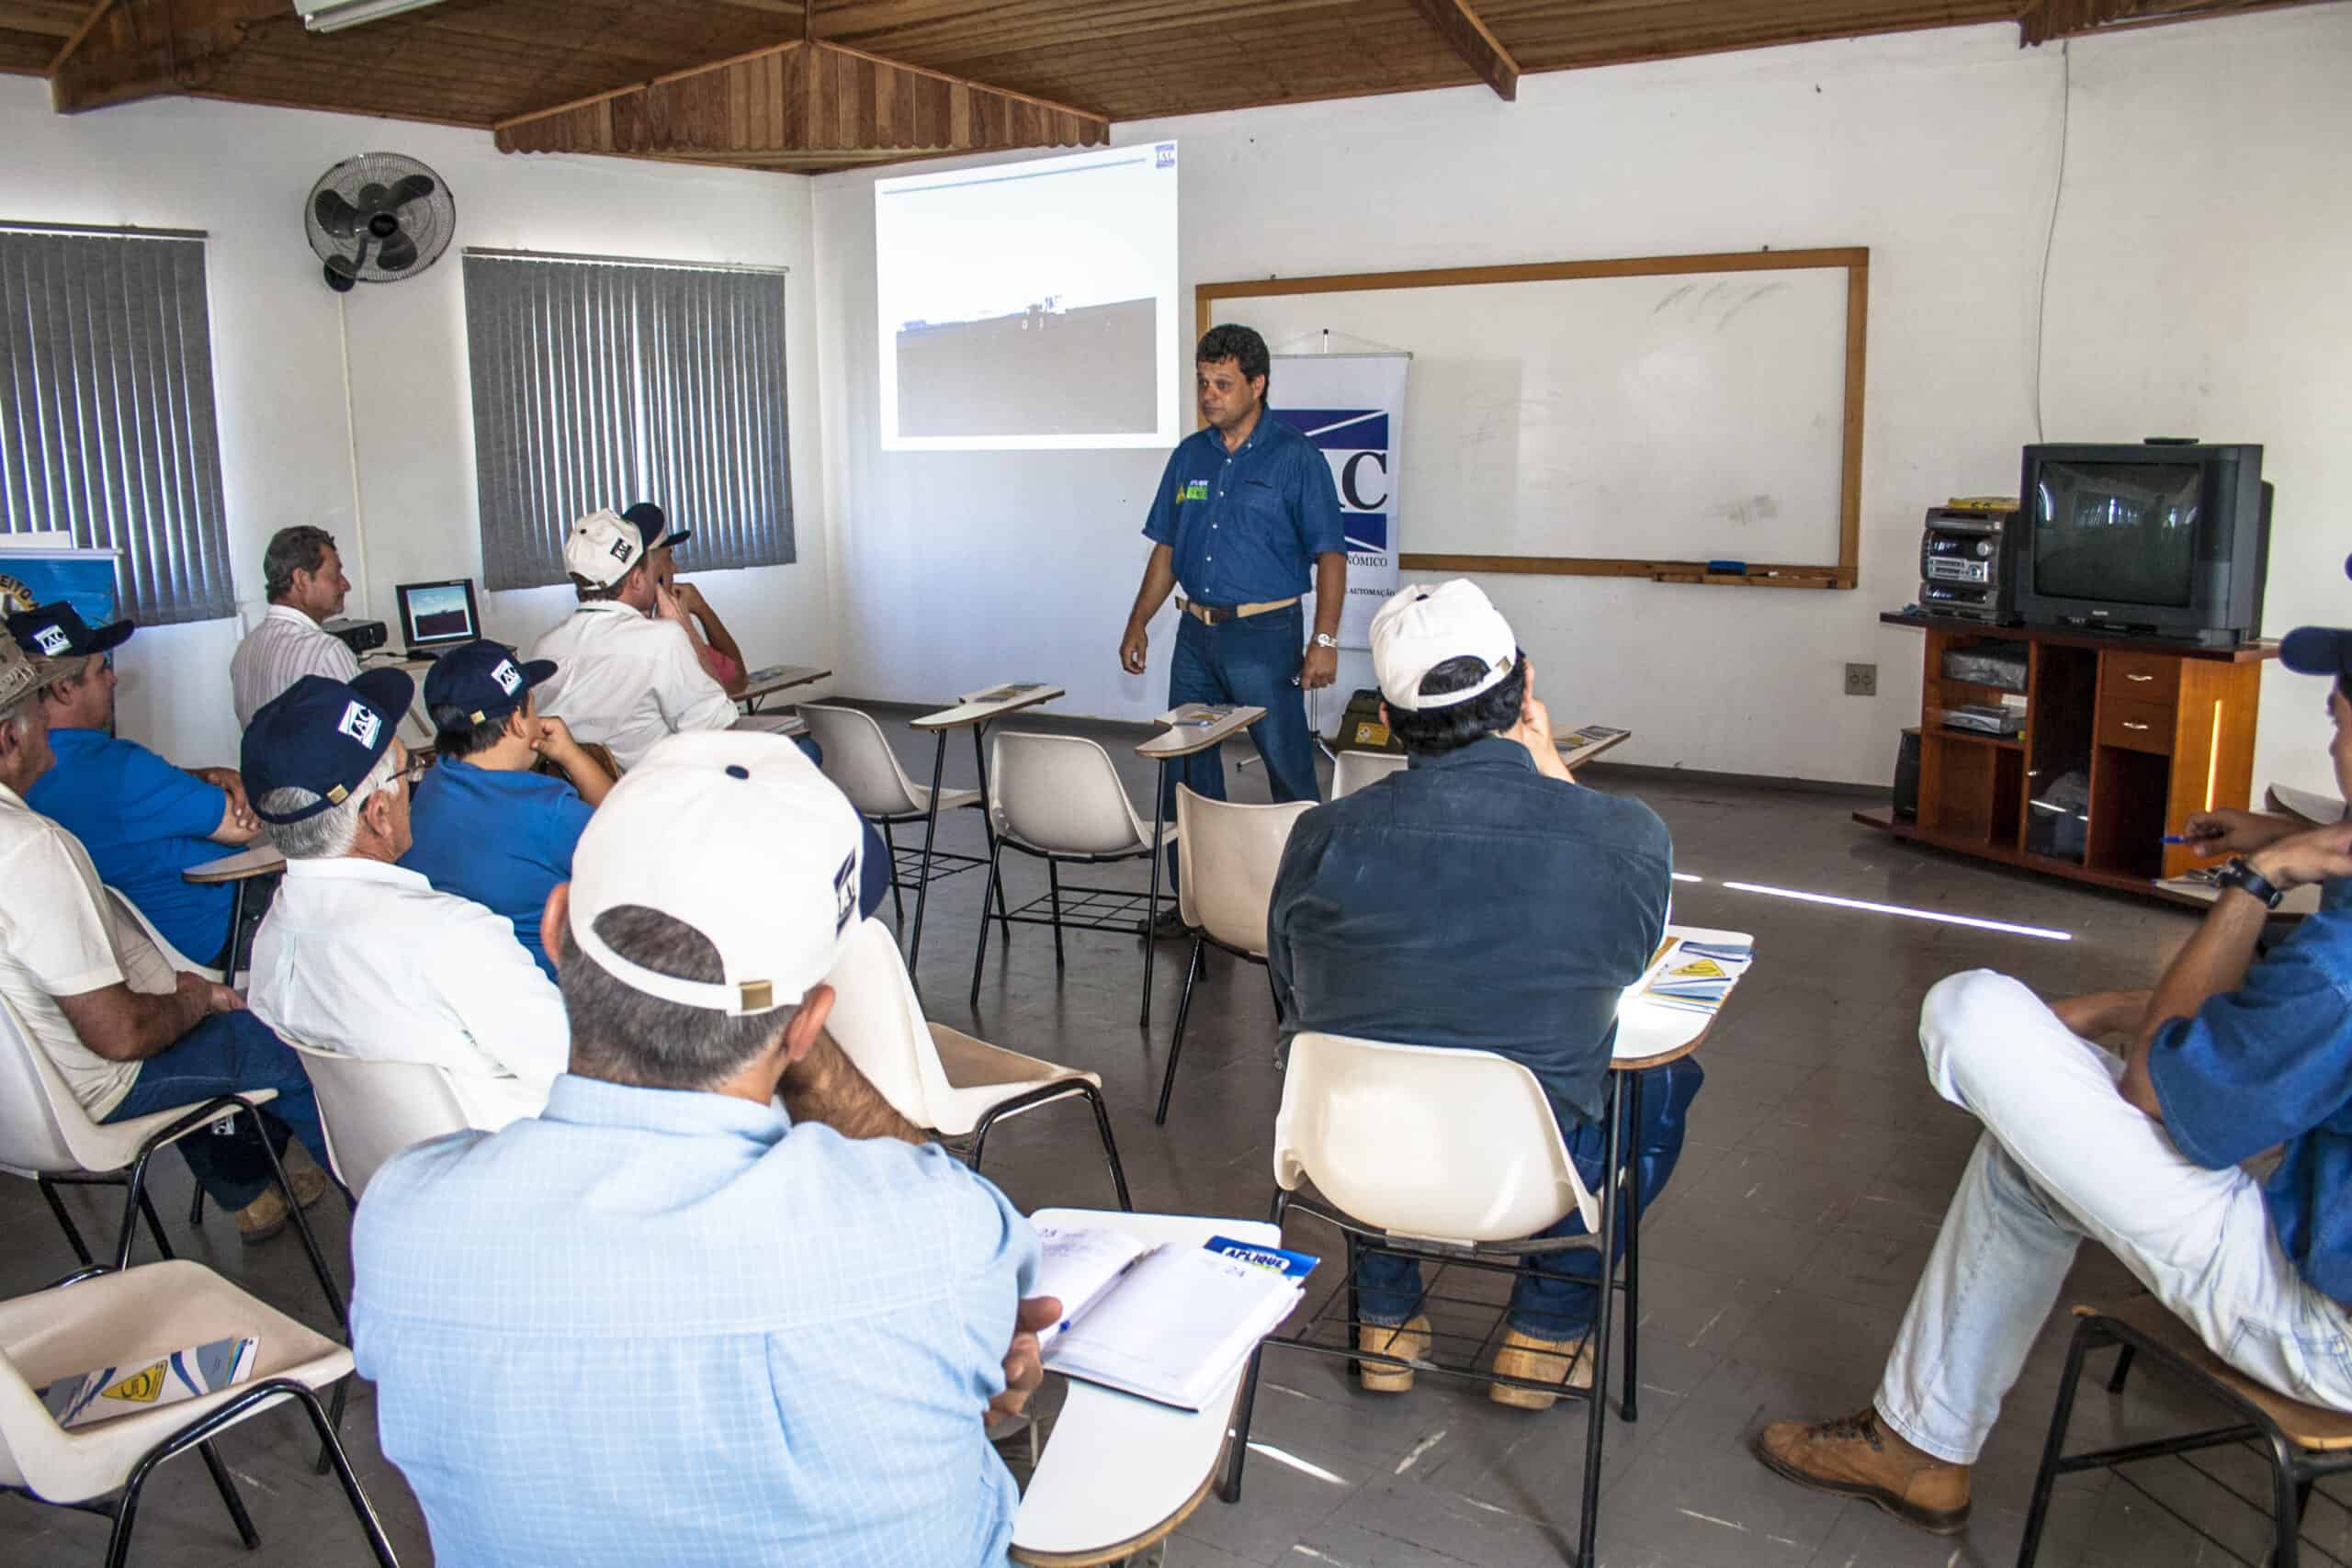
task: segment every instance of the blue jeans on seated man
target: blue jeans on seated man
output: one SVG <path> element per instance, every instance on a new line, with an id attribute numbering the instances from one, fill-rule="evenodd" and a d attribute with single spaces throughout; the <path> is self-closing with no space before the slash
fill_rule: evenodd
<path id="1" fill-rule="evenodd" d="M 1600 1278 L 1597 1248 L 1533 1256 L 1527 1259 L 1537 1272 L 1516 1280 L 1508 1314 L 1510 1325 L 1531 1337 L 1554 1342 L 1581 1339 L 1589 1331 L 1594 1315 L 1596 1280 Z M 1645 1210 L 1667 1184 L 1681 1153 L 1690 1106 L 1703 1082 L 1703 1072 L 1695 1057 L 1686 1057 L 1643 1073 L 1641 1122 L 1635 1132 L 1642 1205 Z M 1361 1320 L 1382 1327 L 1406 1323 L 1420 1306 L 1423 1286 L 1419 1262 L 1392 1255 L 1366 1253 L 1357 1265 L 1358 1311 Z M 1606 1127 L 1588 1123 L 1555 1102 L 1554 1110 L 1569 1153 L 1588 1190 L 1598 1196 L 1604 1188 Z M 1588 1235 L 1580 1214 L 1573 1208 L 1563 1220 L 1539 1235 L 1544 1238 Z M 1621 1214 L 1615 1238 L 1615 1251 L 1622 1258 L 1625 1234 Z"/>
<path id="2" fill-rule="evenodd" d="M 300 1058 L 253 1013 L 240 1010 L 209 1015 L 165 1051 L 143 1062 L 128 1095 L 101 1120 L 111 1123 L 203 1101 L 220 1095 L 273 1089 L 277 1096 L 255 1113 L 281 1159 L 290 1135 L 299 1137 L 322 1170 L 329 1166 L 317 1105 Z M 268 1163 L 243 1127 L 226 1134 L 209 1128 L 187 1134 L 175 1145 L 206 1193 L 223 1209 L 241 1210 L 265 1193 L 272 1179 Z"/>
<path id="3" fill-rule="evenodd" d="M 1169 702 L 1172 708 L 1188 703 L 1260 706 L 1267 716 L 1250 728 L 1250 734 L 1265 763 L 1271 793 L 1276 802 L 1320 800 L 1313 736 L 1307 722 L 1303 691 L 1295 682 L 1304 663 L 1302 607 L 1295 605 L 1209 626 L 1189 614 L 1181 615 L 1170 677 Z M 1161 807 L 1166 823 L 1175 822 L 1175 787 L 1182 783 L 1207 800 L 1227 800 L 1221 745 L 1179 760 L 1164 770 Z M 1176 853 L 1172 845 L 1168 852 L 1170 886 L 1175 874 Z"/>

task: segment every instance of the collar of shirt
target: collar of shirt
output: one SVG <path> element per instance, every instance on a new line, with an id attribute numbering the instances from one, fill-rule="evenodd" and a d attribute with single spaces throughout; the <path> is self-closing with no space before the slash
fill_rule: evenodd
<path id="1" fill-rule="evenodd" d="M 0 784 L 0 809 L 14 809 L 31 814 L 31 807 L 10 787 L 5 784 Z"/>
<path id="2" fill-rule="evenodd" d="M 1536 771 L 1533 758 L 1525 746 L 1515 739 L 1498 735 L 1489 735 L 1444 753 L 1410 755 L 1408 760 L 1408 770 L 1416 771 L 1437 770 L 1487 764 L 1516 766 L 1532 773 Z"/>
<path id="3" fill-rule="evenodd" d="M 285 621 L 304 630 L 324 635 L 322 624 L 305 612 L 294 606 L 272 603 L 266 610 L 265 619 Z"/>
<path id="4" fill-rule="evenodd" d="M 636 607 L 617 600 L 604 600 L 580 604 L 574 614 L 581 615 L 618 615 L 628 617 L 643 619 L 648 617 Z"/>
<path id="5" fill-rule="evenodd" d="M 356 856 L 290 859 L 284 869 L 287 876 L 302 880 L 340 880 L 374 882 L 429 891 L 431 883 L 422 874 L 397 865 Z"/>
<path id="6" fill-rule="evenodd" d="M 612 1127 L 689 1135 L 731 1134 L 771 1145 L 780 1142 L 792 1126 L 780 1102 L 759 1105 L 731 1095 L 703 1091 L 676 1090 L 624 1085 L 567 1073 L 555 1078 L 542 1120 L 582 1125 Z"/>

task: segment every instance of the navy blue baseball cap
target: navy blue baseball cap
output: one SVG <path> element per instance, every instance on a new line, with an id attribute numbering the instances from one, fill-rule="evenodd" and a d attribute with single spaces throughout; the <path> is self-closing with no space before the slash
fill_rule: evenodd
<path id="1" fill-rule="evenodd" d="M 244 732 L 241 749 L 241 774 L 255 812 L 266 822 L 280 825 L 301 821 L 345 802 L 393 744 L 400 718 L 406 712 L 414 691 L 413 678 L 398 669 L 381 668 L 363 672 L 348 683 L 308 673 L 258 711 Z M 292 787 L 318 795 L 319 800 L 289 814 L 272 814 L 258 804 L 272 791 Z"/>
<path id="2" fill-rule="evenodd" d="M 466 714 L 469 726 L 478 726 L 514 711 L 523 705 L 529 691 L 555 674 L 558 666 L 551 660 L 519 661 L 505 646 L 482 638 L 443 653 L 435 660 L 424 682 L 424 694 L 429 711 L 455 708 Z"/>
<path id="3" fill-rule="evenodd" d="M 60 600 L 28 611 L 10 614 L 6 619 L 9 631 L 29 657 L 39 660 L 65 660 L 109 651 L 126 641 L 135 630 L 135 623 L 128 618 L 92 629 L 72 604 Z"/>
<path id="4" fill-rule="evenodd" d="M 2294 672 L 2329 676 L 2352 687 L 2352 629 L 2304 626 L 2290 631 L 2280 642 L 2279 654 L 2282 664 Z"/>
<path id="5" fill-rule="evenodd" d="M 652 502 L 637 502 L 622 513 L 622 517 L 638 527 L 647 550 L 681 545 L 692 536 L 692 530 L 670 531 L 663 510 Z"/>

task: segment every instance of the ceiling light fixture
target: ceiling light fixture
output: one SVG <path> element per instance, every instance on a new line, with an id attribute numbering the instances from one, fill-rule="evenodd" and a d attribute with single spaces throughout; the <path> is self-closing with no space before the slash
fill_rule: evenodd
<path id="1" fill-rule="evenodd" d="M 330 32 L 381 19 L 438 3 L 438 0 L 295 0 L 294 8 L 300 14 L 307 28 L 314 32 Z"/>

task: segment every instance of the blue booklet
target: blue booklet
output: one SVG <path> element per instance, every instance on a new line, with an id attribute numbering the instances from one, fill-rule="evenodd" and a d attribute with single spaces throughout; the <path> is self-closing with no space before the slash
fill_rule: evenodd
<path id="1" fill-rule="evenodd" d="M 1205 1244 L 1206 1250 L 1224 1255 L 1272 1270 L 1295 1282 L 1304 1280 L 1320 1260 L 1317 1257 L 1286 1249 L 1243 1242 L 1217 1235 Z"/>

